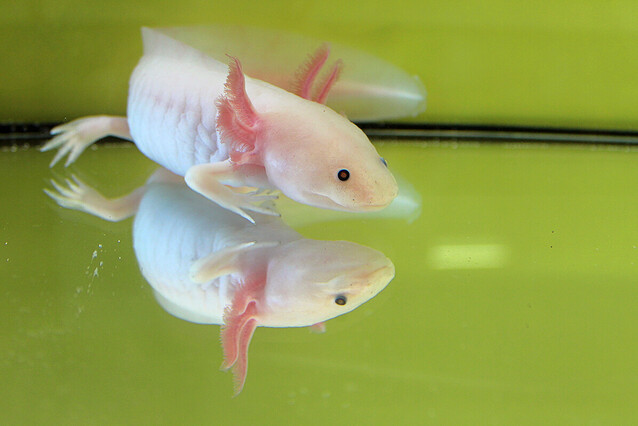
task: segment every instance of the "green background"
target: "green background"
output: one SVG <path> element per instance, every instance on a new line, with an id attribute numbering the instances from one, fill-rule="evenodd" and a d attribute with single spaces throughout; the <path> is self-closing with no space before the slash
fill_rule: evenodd
<path id="1" fill-rule="evenodd" d="M 428 90 L 428 111 L 413 120 L 426 122 L 521 124 L 634 129 L 638 128 L 638 3 L 632 0 L 607 1 L 593 0 L 529 1 L 442 1 L 420 0 L 373 2 L 344 2 L 340 0 L 305 1 L 301 0 L 256 2 L 193 0 L 169 1 L 129 1 L 27 0 L 4 2 L 0 16 L 0 55 L 2 62 L 0 85 L 0 121 L 64 120 L 95 113 L 124 114 L 128 77 L 141 53 L 140 27 L 228 23 L 289 30 L 353 46 L 383 58 L 421 77 Z"/>
<path id="2" fill-rule="evenodd" d="M 17 147 L 0 150 L 0 423 L 5 424 L 546 424 L 634 424 L 638 422 L 638 346 L 636 342 L 638 254 L 636 149 L 625 147 L 414 143 L 381 143 L 377 147 L 395 172 L 413 185 L 422 204 L 419 218 L 342 218 L 327 223 L 308 223 L 310 215 L 291 206 L 285 214 L 307 238 L 351 240 L 381 250 L 396 264 L 397 276 L 380 295 L 351 313 L 328 322 L 325 335 L 314 335 L 303 329 L 258 329 L 251 346 L 248 379 L 243 394 L 233 400 L 231 375 L 217 371 L 222 357 L 217 326 L 194 325 L 171 317 L 158 306 L 137 267 L 131 244 L 131 220 L 113 224 L 59 207 L 41 192 L 52 176 L 60 181 L 74 173 L 110 197 L 120 195 L 141 184 L 156 166 L 130 145 L 104 146 L 86 152 L 69 170 L 46 167 L 53 154 Z M 94 113 L 124 114 L 128 77 L 142 51 L 138 27 L 220 23 L 252 25 L 289 30 L 361 48 L 420 76 L 428 90 L 428 110 L 414 120 L 428 122 L 517 124 L 638 129 L 638 3 L 631 1 L 458 1 L 344 2 L 340 0 L 255 2 L 183 0 L 179 2 L 35 0 L 3 3 L 0 18 L 0 121 L 60 121 Z"/>

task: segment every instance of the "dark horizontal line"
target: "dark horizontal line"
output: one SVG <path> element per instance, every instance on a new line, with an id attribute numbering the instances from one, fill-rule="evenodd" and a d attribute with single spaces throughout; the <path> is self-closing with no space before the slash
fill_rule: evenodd
<path id="1" fill-rule="evenodd" d="M 485 125 L 427 124 L 407 124 L 403 123 L 381 124 L 365 124 L 359 125 L 370 138 L 385 139 L 408 139 L 458 141 L 523 142 L 589 143 L 595 144 L 638 145 L 638 131 L 544 127 Z"/>
<path id="2" fill-rule="evenodd" d="M 51 137 L 50 134 L 50 130 L 59 123 L 50 123 L 0 123 L 0 145 L 10 145 L 24 141 L 39 140 L 45 140 Z"/>
<path id="3" fill-rule="evenodd" d="M 376 139 L 426 140 L 443 141 L 538 142 L 573 143 L 628 145 L 638 145 L 638 131 L 598 129 L 517 126 L 507 125 L 493 125 L 410 123 L 362 123 L 358 125 L 370 137 Z M 0 124 L 0 146 L 8 146 L 17 144 L 21 142 L 42 141 L 50 138 L 50 129 L 59 123 L 12 123 Z"/>

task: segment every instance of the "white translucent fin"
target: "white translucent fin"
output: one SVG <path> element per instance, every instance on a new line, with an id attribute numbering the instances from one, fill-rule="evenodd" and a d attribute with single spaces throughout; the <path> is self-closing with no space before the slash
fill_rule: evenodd
<path id="1" fill-rule="evenodd" d="M 173 58 L 182 62 L 184 67 L 188 64 L 203 64 L 214 69 L 217 69 L 226 74 L 228 58 L 224 55 L 214 57 L 173 37 L 158 30 L 146 27 L 141 28 L 144 50 L 144 57 L 161 56 Z"/>
<path id="2" fill-rule="evenodd" d="M 145 55 L 154 52 L 174 52 L 181 45 L 187 45 L 223 63 L 227 60 L 226 53 L 241 59 L 244 72 L 248 75 L 291 91 L 293 87 L 295 70 L 323 41 L 286 32 L 239 26 L 214 25 L 214 26 L 143 29 Z M 327 105 L 354 121 L 373 121 L 415 116 L 425 110 L 426 98 L 425 88 L 417 77 L 386 61 L 356 49 L 332 43 L 329 62 L 339 59 L 343 60 L 344 66 L 343 72 L 327 98 Z M 167 38 L 181 42 L 172 44 Z"/>

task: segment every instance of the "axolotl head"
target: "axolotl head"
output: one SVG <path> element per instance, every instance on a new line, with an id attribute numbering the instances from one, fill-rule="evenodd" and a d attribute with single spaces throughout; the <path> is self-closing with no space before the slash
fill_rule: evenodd
<path id="1" fill-rule="evenodd" d="M 398 195 L 398 186 L 385 161 L 381 158 L 364 133 L 349 120 L 323 104 L 290 93 L 257 80 L 251 80 L 251 89 L 258 108 L 254 107 L 245 88 L 246 81 L 239 60 L 231 57 L 224 93 L 216 102 L 217 111 L 216 128 L 222 142 L 228 145 L 230 160 L 237 166 L 253 164 L 263 166 L 270 182 L 290 198 L 303 203 L 324 208 L 349 211 L 367 211 L 383 209 Z"/>
<path id="2" fill-rule="evenodd" d="M 262 325 L 274 327 L 288 327 L 309 326 L 349 312 L 378 294 L 393 279 L 395 271 L 393 263 L 379 251 L 347 241 L 323 241 L 303 239 L 281 246 L 269 262 L 264 298 L 266 311 L 262 319 Z"/>
<path id="3" fill-rule="evenodd" d="M 324 105 L 307 101 L 299 102 L 299 107 L 280 112 L 263 113 L 264 130 L 261 135 L 263 146 L 263 161 L 269 180 L 287 196 L 296 201 L 322 208 L 355 212 L 379 210 L 389 205 L 398 193 L 398 186 L 384 159 L 380 156 L 365 134 L 355 125 L 344 117 Z"/>

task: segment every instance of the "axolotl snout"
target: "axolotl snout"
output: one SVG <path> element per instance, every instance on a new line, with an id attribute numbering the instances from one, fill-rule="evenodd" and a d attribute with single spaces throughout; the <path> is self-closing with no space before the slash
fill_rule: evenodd
<path id="1" fill-rule="evenodd" d="M 188 187 L 253 222 L 248 211 L 277 214 L 260 203 L 273 196 L 262 194 L 261 190 L 278 189 L 285 195 L 299 202 L 323 208 L 350 211 L 377 210 L 388 206 L 398 193 L 397 184 L 387 165 L 362 131 L 346 118 L 323 104 L 343 66 L 338 60 L 319 84 L 314 84 L 329 55 L 328 46 L 321 46 L 297 72 L 296 91 L 292 93 L 262 81 L 244 76 L 239 59 L 230 57 L 228 66 L 183 43 L 152 29 L 143 28 L 144 55 L 131 76 L 128 103 L 128 117 L 88 117 L 65 124 L 51 131 L 57 136 L 44 146 L 43 150 L 60 148 L 51 165 L 69 152 L 68 164 L 75 160 L 86 147 L 104 136 L 112 135 L 132 140 L 145 155 L 175 173 L 184 177 Z M 247 193 L 239 187 L 259 188 L 253 193 Z"/>

